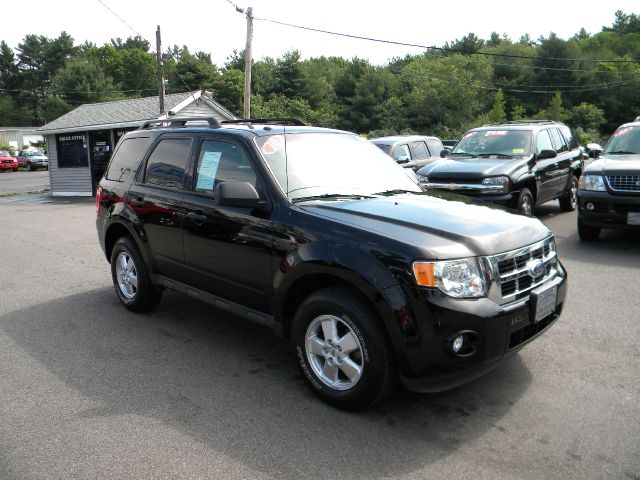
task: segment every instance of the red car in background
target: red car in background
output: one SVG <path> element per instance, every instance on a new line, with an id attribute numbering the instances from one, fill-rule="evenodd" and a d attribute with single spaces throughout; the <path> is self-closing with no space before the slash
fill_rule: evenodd
<path id="1" fill-rule="evenodd" d="M 0 150 L 0 171 L 4 171 L 10 169 L 14 171 L 18 171 L 19 165 L 15 157 L 11 156 L 9 152 L 5 150 Z"/>

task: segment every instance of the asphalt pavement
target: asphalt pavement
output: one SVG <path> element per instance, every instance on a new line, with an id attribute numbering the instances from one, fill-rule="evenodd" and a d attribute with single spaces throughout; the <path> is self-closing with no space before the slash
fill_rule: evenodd
<path id="1" fill-rule="evenodd" d="M 32 172 L 24 171 L 13 172 L 7 171 L 0 172 L 0 196 L 4 196 L 13 194 L 38 193 L 46 191 L 50 189 L 50 179 L 48 170 L 37 170 Z"/>
<path id="2" fill-rule="evenodd" d="M 226 314 L 181 295 L 167 292 L 155 310 L 142 316 L 128 312 L 118 302 L 111 286 L 109 267 L 98 246 L 93 199 L 60 199 L 33 195 L 0 199 L 0 346 L 0 479 L 201 478 L 486 479 L 640 479 L 640 294 L 640 234 L 606 231 L 597 243 L 580 243 L 575 230 L 575 213 L 561 213 L 556 201 L 538 209 L 537 214 L 556 234 L 559 254 L 569 273 L 570 284 L 564 314 L 549 331 L 490 374 L 457 390 L 437 395 L 422 395 L 399 391 L 379 407 L 359 413 L 345 413 L 319 402 L 305 386 L 288 345 L 264 328 Z"/>

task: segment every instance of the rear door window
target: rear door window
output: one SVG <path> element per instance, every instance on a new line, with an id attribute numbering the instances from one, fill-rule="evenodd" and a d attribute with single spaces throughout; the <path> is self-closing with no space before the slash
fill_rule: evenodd
<path id="1" fill-rule="evenodd" d="M 124 140 L 117 148 L 110 162 L 105 178 L 109 180 L 124 182 L 135 174 L 149 144 L 149 137 L 136 137 Z"/>
<path id="2" fill-rule="evenodd" d="M 189 156 L 191 144 L 191 138 L 165 138 L 158 143 L 148 159 L 144 179 L 144 183 L 170 189 L 178 190 L 183 188 L 185 174 L 185 170 Z"/>

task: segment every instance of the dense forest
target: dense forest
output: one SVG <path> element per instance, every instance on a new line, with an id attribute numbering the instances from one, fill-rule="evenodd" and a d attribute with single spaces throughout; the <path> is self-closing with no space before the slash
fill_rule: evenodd
<path id="1" fill-rule="evenodd" d="M 454 138 L 470 127 L 485 123 L 528 118 L 544 118 L 566 121 L 578 131 L 583 140 L 599 140 L 610 134 L 615 127 L 640 115 L 640 16 L 618 11 L 612 25 L 593 35 L 582 29 L 567 41 L 552 33 L 535 41 L 526 34 L 516 41 L 496 32 L 484 41 L 472 33 L 437 48 L 429 48 L 422 54 L 393 59 L 387 65 L 377 66 L 358 58 L 319 57 L 302 60 L 300 51 L 292 50 L 281 57 L 254 60 L 252 80 L 252 117 L 297 117 L 311 124 L 340 128 L 370 135 L 401 133 L 435 134 L 445 138 Z M 4 41 L 0 42 L 0 126 L 43 125 L 83 103 L 157 95 L 156 62 L 150 44 L 140 37 L 118 38 L 102 46 L 87 42 L 79 45 L 63 31 L 56 39 L 28 33 L 15 49 Z M 242 112 L 244 56 L 241 51 L 234 51 L 223 66 L 215 65 L 208 54 L 174 46 L 164 53 L 164 75 L 167 80 L 167 93 L 204 89 L 211 91 L 219 102 L 238 115 Z"/>

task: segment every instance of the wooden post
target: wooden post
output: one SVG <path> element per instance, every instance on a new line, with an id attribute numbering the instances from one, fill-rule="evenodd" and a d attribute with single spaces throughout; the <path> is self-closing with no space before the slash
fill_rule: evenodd
<path id="1" fill-rule="evenodd" d="M 160 27 L 158 24 L 156 34 L 156 49 L 157 71 L 157 76 L 159 99 L 159 105 L 160 115 L 163 115 L 165 113 L 164 100 L 164 85 L 162 67 L 162 59 L 161 40 L 161 36 Z"/>
<path id="2" fill-rule="evenodd" d="M 244 95 L 244 106 L 243 115 L 245 119 L 249 119 L 250 117 L 251 78 L 252 56 L 253 17 L 252 12 L 252 7 L 248 7 L 246 15 L 247 21 L 247 31 L 245 55 L 245 72 Z"/>

